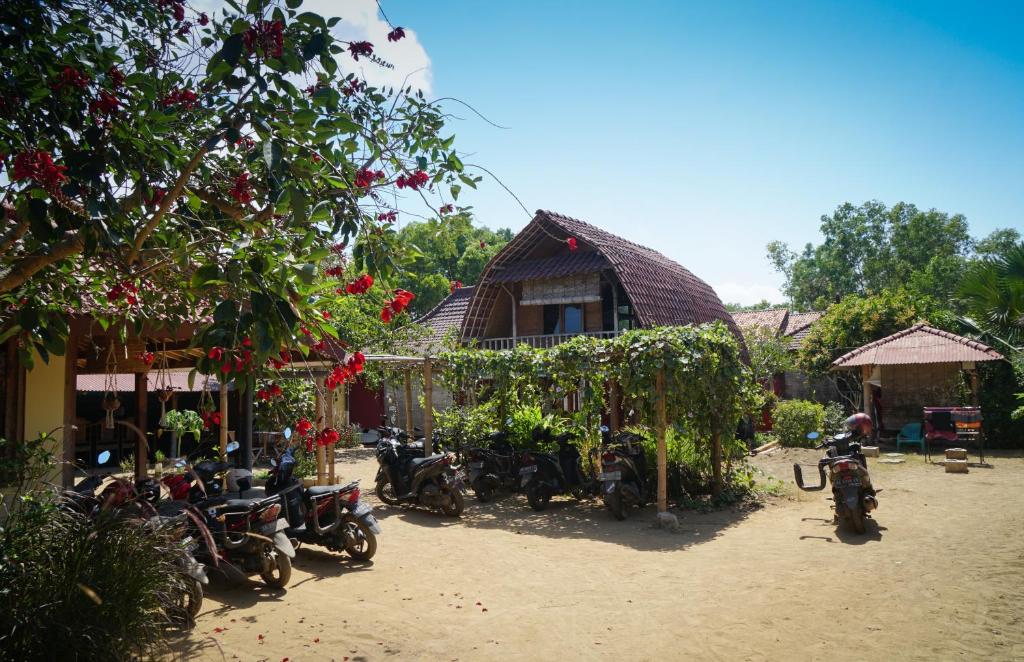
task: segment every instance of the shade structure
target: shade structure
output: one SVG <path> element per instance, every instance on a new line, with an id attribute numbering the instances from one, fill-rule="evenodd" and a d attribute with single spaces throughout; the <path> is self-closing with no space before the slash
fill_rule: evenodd
<path id="1" fill-rule="evenodd" d="M 984 344 L 964 337 L 923 324 L 917 324 L 911 327 L 853 350 L 835 360 L 831 365 L 831 369 L 841 369 L 868 366 L 925 364 L 930 363 L 971 363 L 1004 359 L 1001 354 Z"/>

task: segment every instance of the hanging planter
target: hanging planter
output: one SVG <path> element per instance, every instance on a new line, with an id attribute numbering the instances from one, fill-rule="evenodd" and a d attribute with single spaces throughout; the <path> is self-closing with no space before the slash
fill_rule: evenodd
<path id="1" fill-rule="evenodd" d="M 115 428 L 114 412 L 121 408 L 121 402 L 117 395 L 117 388 L 116 377 L 117 369 L 116 356 L 113 342 L 112 341 L 108 349 L 108 354 L 105 369 L 104 384 L 104 397 L 102 402 L 102 406 L 106 413 L 104 427 L 109 430 Z"/>

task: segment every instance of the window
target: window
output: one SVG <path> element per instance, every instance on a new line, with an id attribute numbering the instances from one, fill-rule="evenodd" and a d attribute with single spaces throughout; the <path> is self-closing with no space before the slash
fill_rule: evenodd
<path id="1" fill-rule="evenodd" d="M 581 305 L 577 304 L 568 304 L 563 307 L 564 330 L 563 333 L 570 334 L 581 333 L 583 330 L 583 309 Z"/>
<path id="2" fill-rule="evenodd" d="M 543 305 L 543 334 L 548 335 L 561 333 L 560 315 L 560 305 L 549 305 Z"/>
<path id="3" fill-rule="evenodd" d="M 584 316 L 582 304 L 549 304 L 543 306 L 543 334 L 548 335 L 573 334 L 582 333 L 584 329 Z"/>

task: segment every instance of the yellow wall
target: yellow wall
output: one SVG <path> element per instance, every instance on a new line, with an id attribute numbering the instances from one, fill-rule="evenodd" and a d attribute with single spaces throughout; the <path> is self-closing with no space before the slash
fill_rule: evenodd
<path id="1" fill-rule="evenodd" d="M 39 435 L 58 428 L 53 434 L 53 445 L 51 449 L 57 462 L 63 461 L 63 435 L 65 360 L 63 356 L 49 356 L 49 363 L 44 363 L 40 357 L 36 355 L 33 369 L 26 372 L 24 434 L 27 442 L 37 439 Z"/>

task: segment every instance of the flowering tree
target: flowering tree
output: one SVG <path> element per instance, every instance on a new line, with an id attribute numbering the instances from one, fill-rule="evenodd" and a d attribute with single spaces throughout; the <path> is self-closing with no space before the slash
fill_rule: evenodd
<path id="1" fill-rule="evenodd" d="M 179 0 L 45 0 L 2 3 L 0 16 L 0 341 L 16 337 L 23 360 L 64 351 L 68 312 L 87 310 L 101 320 L 163 320 L 171 325 L 202 320 L 198 339 L 208 354 L 199 367 L 206 372 L 249 373 L 287 361 L 282 351 L 311 348 L 337 334 L 324 313 L 331 299 L 346 296 L 376 297 L 383 322 L 402 314 L 413 294 L 388 287 L 404 251 L 392 226 L 400 200 L 414 200 L 419 209 L 440 207 L 465 184 L 473 186 L 443 129 L 443 112 L 413 89 L 374 89 L 345 69 L 370 55 L 381 45 L 336 40 L 330 29 L 341 20 L 300 11 L 301 0 L 250 0 L 244 8 L 229 0 L 225 9 L 208 15 Z M 349 268 L 366 275 L 355 287 L 341 278 Z M 388 40 L 403 39 L 404 29 L 395 26 Z"/>

